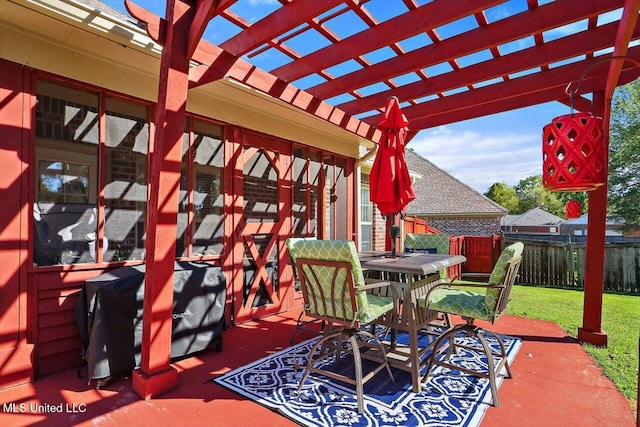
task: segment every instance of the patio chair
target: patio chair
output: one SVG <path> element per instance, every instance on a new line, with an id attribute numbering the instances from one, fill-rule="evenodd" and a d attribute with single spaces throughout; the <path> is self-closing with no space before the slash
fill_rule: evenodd
<path id="1" fill-rule="evenodd" d="M 404 243 L 404 251 L 410 253 L 450 254 L 450 235 L 446 233 L 406 233 Z M 439 324 L 448 328 L 452 325 L 448 313 L 440 313 L 438 319 Z M 448 282 L 449 278 L 446 269 L 439 270 L 440 278 L 443 282 Z"/>
<path id="2" fill-rule="evenodd" d="M 290 340 L 289 345 L 293 345 L 296 335 L 300 332 L 305 332 L 317 334 L 318 333 L 323 333 L 326 323 L 325 321 L 321 321 L 317 319 L 304 320 L 304 308 L 300 313 L 297 319 L 296 326 Z M 292 262 L 294 279 L 294 287 L 296 291 L 300 291 L 300 284 L 297 273 L 296 264 L 296 259 L 295 244 L 300 241 L 307 240 L 316 240 L 315 237 L 294 237 L 286 239 L 285 244 L 288 250 Z M 310 328 L 309 325 L 320 323 L 319 328 L 315 329 Z"/>
<path id="3" fill-rule="evenodd" d="M 461 316 L 465 323 L 451 327 L 436 339 L 422 382 L 426 382 L 433 367 L 438 365 L 490 379 L 493 406 L 500 406 L 497 392 L 496 375 L 505 367 L 508 378 L 512 376 L 506 353 L 504 344 L 498 335 L 490 330 L 475 325 L 475 320 L 480 319 L 494 323 L 507 307 L 511 290 L 516 278 L 521 261 L 524 245 L 519 241 L 504 249 L 495 265 L 487 283 L 467 282 L 456 282 L 437 286 L 419 301 L 419 305 L 437 311 Z M 487 362 L 487 371 L 480 369 L 476 370 L 456 364 L 452 364 L 449 360 L 459 347 L 469 351 L 483 353 Z M 480 342 L 481 348 L 463 345 L 456 341 L 456 336 L 462 333 L 466 337 L 475 337 Z M 496 340 L 500 348 L 499 354 L 492 349 L 485 339 L 484 334 L 492 335 Z M 445 341 L 449 343 L 444 357 L 439 358 L 439 348 Z"/>
<path id="4" fill-rule="evenodd" d="M 326 328 L 323 337 L 315 343 L 310 352 L 307 365 L 298 386 L 299 393 L 309 373 L 317 373 L 356 386 L 359 413 L 364 412 L 363 393 L 363 385 L 385 367 L 391 379 L 395 381 L 388 362 L 384 345 L 373 335 L 359 327 L 363 324 L 370 323 L 388 311 L 396 309 L 395 297 L 386 297 L 368 294 L 367 290 L 390 286 L 390 282 L 380 282 L 366 283 L 364 277 L 354 242 L 338 240 L 318 240 L 314 241 L 300 241 L 295 244 L 296 265 L 304 300 L 304 309 L 307 316 L 322 320 L 340 327 L 335 329 Z M 345 344 L 349 344 L 353 355 L 355 378 L 329 370 L 330 360 L 334 356 L 334 365 L 342 359 Z M 366 353 L 375 355 L 381 362 L 364 375 L 360 347 L 366 348 Z"/>
<path id="5" fill-rule="evenodd" d="M 448 254 L 450 250 L 450 238 L 449 234 L 443 233 L 407 233 L 404 242 L 404 248 L 405 252 L 415 252 L 441 254 Z"/>
<path id="6" fill-rule="evenodd" d="M 428 233 L 424 234 L 412 233 L 407 233 L 404 242 L 404 252 L 413 253 L 450 254 L 450 238 L 449 234 L 443 233 Z M 447 280 L 447 269 L 440 270 L 440 275 L 443 280 Z"/>

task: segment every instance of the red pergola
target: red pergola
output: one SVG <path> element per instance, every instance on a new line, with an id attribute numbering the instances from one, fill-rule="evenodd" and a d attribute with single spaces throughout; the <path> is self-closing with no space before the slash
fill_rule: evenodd
<path id="1" fill-rule="evenodd" d="M 523 0 L 504 7 L 505 0 L 435 0 L 428 2 L 413 0 L 396 0 L 405 12 L 378 23 L 367 0 L 279 0 L 280 6 L 254 23 L 234 12 L 235 0 L 167 0 L 166 17 L 159 17 L 125 0 L 129 13 L 146 24 L 149 35 L 164 47 L 162 55 L 154 140 L 151 159 L 149 217 L 147 237 L 147 273 L 144 308 L 142 362 L 134 377 L 134 387 L 144 398 L 159 394 L 177 385 L 177 374 L 169 363 L 173 285 L 173 258 L 176 232 L 175 217 L 178 201 L 183 125 L 188 89 L 225 78 L 233 79 L 377 143 L 380 136 L 374 124 L 389 95 L 398 96 L 411 126 L 410 139 L 418 130 L 552 101 L 570 104 L 565 91 L 568 82 L 575 81 L 587 67 L 605 57 L 627 55 L 640 60 L 640 24 L 638 20 L 640 0 Z M 605 239 L 606 185 L 590 193 L 584 313 L 579 340 L 605 346 L 608 339 L 601 325 Z M 594 68 L 585 78 L 573 104 L 577 111 L 592 111 L 609 122 L 610 103 L 615 87 L 636 80 L 640 72 L 632 63 L 617 60 Z M 236 35 L 216 45 L 202 39 L 206 27 L 224 24 L 239 27 Z M 250 59 L 271 51 L 287 58 L 287 63 L 265 72 L 241 58 L 246 55 Z M 326 46 L 305 55 L 292 48 L 294 39 L 306 36 L 323 37 Z M 360 31 L 342 38 L 332 29 L 332 20 L 349 19 Z M 463 23 L 467 30 L 445 37 L 448 23 Z M 387 59 L 373 64 L 369 54 L 384 49 Z M 348 62 L 352 71 L 331 75 L 337 66 Z M 303 79 L 316 82 L 302 90 L 295 85 Z M 446 68 L 450 71 L 430 76 L 432 67 Z M 421 40 L 420 45 L 408 51 L 409 40 Z M 497 6 L 506 16 L 494 19 Z M 563 37 L 553 37 L 555 30 L 569 33 Z M 508 47 L 517 42 L 526 47 L 518 50 Z M 593 93 L 591 99 L 581 95 Z"/>

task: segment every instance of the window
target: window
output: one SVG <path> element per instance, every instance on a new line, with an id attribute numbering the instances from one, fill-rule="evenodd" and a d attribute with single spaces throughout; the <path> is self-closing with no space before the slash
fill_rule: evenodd
<path id="1" fill-rule="evenodd" d="M 37 165 L 38 173 L 37 201 L 41 202 L 56 203 L 88 203 L 90 195 L 90 164 L 73 163 L 60 160 L 47 160 L 40 158 Z"/>
<path id="2" fill-rule="evenodd" d="M 33 242 L 33 262 L 39 266 L 61 264 L 92 263 L 97 261 L 97 247 L 96 243 L 97 219 L 98 167 L 97 169 L 99 98 L 98 94 L 68 86 L 41 81 L 38 85 L 36 106 L 35 183 L 33 214 L 34 219 Z"/>
<path id="3" fill-rule="evenodd" d="M 34 264 L 41 266 L 47 265 L 144 260 L 148 191 L 148 151 L 150 135 L 150 105 L 121 98 L 103 91 L 92 91 L 52 80 L 42 79 L 37 82 L 34 213 Z M 223 177 L 224 155 L 221 126 L 188 117 L 185 126 L 178 226 L 177 256 L 199 256 L 216 255 L 223 253 L 224 225 Z M 98 194 L 103 194 L 103 206 L 98 205 Z M 102 241 L 98 244 L 98 230 L 103 230 Z"/>
<path id="4" fill-rule="evenodd" d="M 294 155 L 293 162 L 293 236 L 298 237 L 302 237 L 317 236 L 319 199 L 319 187 L 321 180 L 321 174 L 322 170 L 318 152 L 302 147 L 294 147 L 293 151 Z"/>
<path id="5" fill-rule="evenodd" d="M 368 175 L 362 175 L 362 184 L 360 192 L 360 250 L 365 251 L 372 250 L 373 226 L 373 205 L 370 200 L 370 189 L 368 183 Z M 366 180 L 367 184 L 364 184 Z"/>
<path id="6" fill-rule="evenodd" d="M 147 106 L 109 97 L 106 101 L 105 179 L 104 198 L 105 202 L 104 217 L 105 228 L 104 261 L 144 260 L 144 238 L 147 198 L 147 158 L 149 138 L 149 110 Z"/>
<path id="7" fill-rule="evenodd" d="M 199 120 L 188 121 L 183 139 L 183 158 L 181 172 L 179 209 L 178 218 L 178 233 L 176 245 L 176 256 L 196 256 L 219 255 L 224 253 L 224 194 L 223 189 L 224 145 L 222 139 L 222 127 L 214 124 Z M 194 130 L 189 131 L 191 122 Z"/>
<path id="8" fill-rule="evenodd" d="M 349 226 L 348 221 L 349 205 L 352 199 L 349 195 L 349 181 L 347 177 L 347 160 L 329 153 L 325 153 L 308 148 L 294 147 L 293 172 L 293 223 L 294 229 L 293 236 L 298 237 L 314 236 L 325 239 L 351 239 L 348 232 Z"/>
<path id="9" fill-rule="evenodd" d="M 323 159 L 323 172 L 320 176 L 324 182 L 324 188 L 322 201 L 324 205 L 324 238 L 329 239 L 352 239 L 348 234 L 348 215 L 349 211 L 348 206 L 352 199 L 349 195 L 348 181 L 347 176 L 347 164 L 346 159 L 325 153 Z"/>

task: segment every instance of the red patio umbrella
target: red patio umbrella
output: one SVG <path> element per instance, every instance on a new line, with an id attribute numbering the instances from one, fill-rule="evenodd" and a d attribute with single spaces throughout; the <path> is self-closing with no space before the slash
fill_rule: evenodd
<path id="1" fill-rule="evenodd" d="M 391 219 L 391 226 L 390 231 L 392 256 L 395 256 L 395 244 L 398 236 L 399 228 L 395 223 L 396 214 L 403 216 L 407 204 L 416 198 L 406 164 L 404 148 L 408 122 L 400 108 L 398 98 L 392 97 L 387 100 L 385 110 L 378 124 L 378 128 L 383 132 L 370 176 L 370 200 L 376 204 L 381 214 Z"/>

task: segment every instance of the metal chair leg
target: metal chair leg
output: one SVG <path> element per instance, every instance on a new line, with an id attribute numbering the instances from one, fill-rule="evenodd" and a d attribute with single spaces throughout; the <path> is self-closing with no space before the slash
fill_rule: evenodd
<path id="1" fill-rule="evenodd" d="M 512 379 L 512 374 L 510 369 L 504 344 L 498 335 L 492 331 L 478 327 L 471 322 L 467 324 L 455 326 L 442 334 L 434 343 L 432 351 L 422 382 L 425 384 L 433 367 L 437 365 L 443 366 L 455 369 L 477 376 L 488 379 L 490 383 L 491 393 L 493 406 L 498 407 L 499 405 L 496 376 L 504 365 L 506 369 L 508 377 Z M 447 362 L 452 354 L 451 347 L 457 348 L 458 347 L 464 347 L 476 352 L 484 352 L 487 362 L 487 373 L 464 368 Z M 473 348 L 458 344 L 455 344 L 455 335 L 461 331 L 465 331 L 467 335 L 477 338 L 483 349 Z M 490 334 L 498 341 L 500 348 L 500 353 L 496 355 L 482 334 L 485 332 Z M 447 353 L 443 360 L 437 360 L 439 349 L 445 339 L 449 339 L 450 343 Z M 495 357 L 501 357 L 500 362 L 496 364 Z"/>

